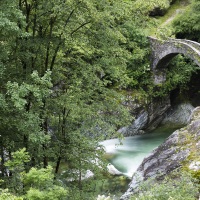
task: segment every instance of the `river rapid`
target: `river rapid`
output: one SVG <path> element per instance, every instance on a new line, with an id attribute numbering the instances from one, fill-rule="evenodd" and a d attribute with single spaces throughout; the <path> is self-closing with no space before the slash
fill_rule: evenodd
<path id="1" fill-rule="evenodd" d="M 104 141 L 102 143 L 104 146 L 108 155 L 111 155 L 108 158 L 109 162 L 113 165 L 126 176 L 131 177 L 141 163 L 144 158 L 155 148 L 165 141 L 164 140 L 175 130 L 169 129 L 165 129 L 161 127 L 153 131 L 143 135 L 138 135 L 130 137 L 125 137 L 121 142 L 117 139 L 113 139 Z"/>

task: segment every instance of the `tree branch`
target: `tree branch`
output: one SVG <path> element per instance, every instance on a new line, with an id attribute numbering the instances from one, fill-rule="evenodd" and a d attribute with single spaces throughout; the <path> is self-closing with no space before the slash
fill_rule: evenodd
<path id="1" fill-rule="evenodd" d="M 82 24 L 74 30 L 71 32 L 71 36 L 80 29 L 86 25 L 92 22 L 90 21 L 88 22 L 86 22 Z"/>

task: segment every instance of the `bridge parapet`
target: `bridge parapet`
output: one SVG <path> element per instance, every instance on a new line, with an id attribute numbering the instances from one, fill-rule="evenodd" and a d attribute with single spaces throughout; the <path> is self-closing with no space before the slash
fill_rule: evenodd
<path id="1" fill-rule="evenodd" d="M 188 44 L 189 45 L 191 45 L 199 51 L 200 51 L 200 44 L 197 42 L 189 40 L 183 39 L 172 39 L 170 40 L 181 41 Z"/>

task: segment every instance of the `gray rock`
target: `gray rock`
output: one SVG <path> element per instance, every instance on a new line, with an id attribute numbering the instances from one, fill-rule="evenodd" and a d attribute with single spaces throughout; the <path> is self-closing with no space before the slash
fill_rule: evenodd
<path id="1" fill-rule="evenodd" d="M 138 115 L 137 117 L 129 127 L 125 127 L 121 128 L 118 132 L 122 133 L 125 136 L 129 136 L 136 135 L 144 133 L 145 132 L 140 129 L 143 129 L 145 127 L 148 121 L 148 113 L 144 110 L 142 110 Z"/>
<path id="2" fill-rule="evenodd" d="M 166 112 L 165 117 L 162 121 L 161 124 L 169 127 L 173 127 L 182 126 L 186 125 L 189 121 L 190 116 L 194 108 L 190 103 L 182 103 L 180 104 L 175 106 Z"/>
<path id="3" fill-rule="evenodd" d="M 126 105 L 126 106 L 130 107 L 130 111 L 133 116 L 135 116 L 135 119 L 129 127 L 124 127 L 118 130 L 118 132 L 122 133 L 125 136 L 130 136 L 143 134 L 147 131 L 149 131 L 155 129 L 160 123 L 163 119 L 164 118 L 164 114 L 166 111 L 170 106 L 170 100 L 168 96 L 167 97 L 161 100 L 162 99 L 155 99 L 147 105 L 144 108 L 141 104 L 140 107 L 138 103 L 136 103 L 134 107 L 134 103 L 132 101 L 128 104 L 127 102 Z"/>
<path id="4" fill-rule="evenodd" d="M 148 109 L 147 110 L 149 114 L 148 123 L 148 124 L 145 130 L 149 131 L 154 129 L 160 124 L 164 117 L 165 116 L 164 113 L 170 108 L 171 104 L 170 105 L 170 100 L 169 96 L 166 96 L 166 97 L 162 99 L 158 98 L 159 99 L 155 99 L 148 105 Z"/>
<path id="5" fill-rule="evenodd" d="M 121 200 L 128 200 L 133 193 L 137 191 L 138 186 L 141 182 L 142 180 L 143 182 L 143 175 L 139 172 L 135 172 L 137 173 L 133 173 L 135 174 L 133 175 L 131 183 L 130 182 L 129 187 L 125 194 L 119 199 Z"/>
<path id="6" fill-rule="evenodd" d="M 167 97 L 166 97 L 162 99 L 154 99 L 154 100 L 144 107 L 143 106 L 136 103 L 134 107 L 134 102 L 131 101 L 130 106 L 128 103 L 125 105 L 130 107 L 130 111 L 133 116 L 135 116 L 135 119 L 130 126 L 119 129 L 118 132 L 122 133 L 125 136 L 130 136 L 143 134 L 146 132 L 153 130 L 159 125 L 163 125 L 167 127 L 174 128 L 182 127 L 187 124 L 190 119 L 190 116 L 194 107 L 189 103 L 182 103 L 178 105 L 171 107 L 170 103 L 170 99 L 168 95 Z"/>

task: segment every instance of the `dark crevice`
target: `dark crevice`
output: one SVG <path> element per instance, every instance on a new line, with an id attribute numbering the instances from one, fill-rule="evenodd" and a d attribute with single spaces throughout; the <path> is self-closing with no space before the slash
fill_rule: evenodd
<path id="1" fill-rule="evenodd" d="M 178 87 L 170 92 L 170 98 L 171 106 L 173 106 L 184 102 L 188 102 L 192 104 L 195 107 L 200 106 L 200 70 L 198 70 L 197 73 L 193 73 L 190 80 L 187 84 L 185 88 L 186 89 L 181 89 Z"/>

